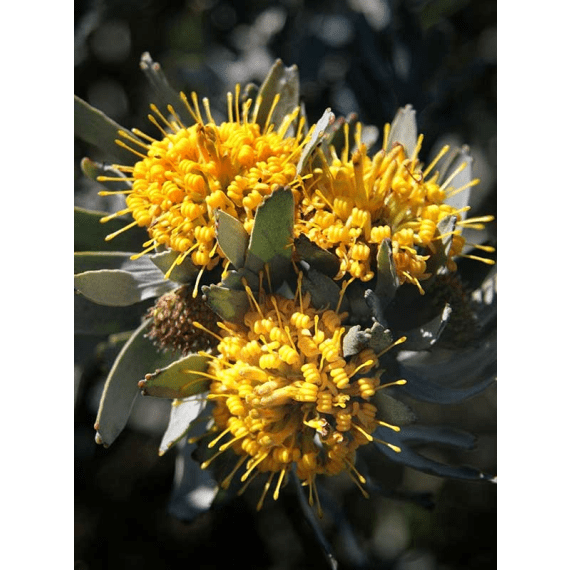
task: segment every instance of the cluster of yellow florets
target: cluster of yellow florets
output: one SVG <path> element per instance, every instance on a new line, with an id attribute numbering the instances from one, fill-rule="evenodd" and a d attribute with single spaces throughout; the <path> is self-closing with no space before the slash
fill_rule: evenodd
<path id="1" fill-rule="evenodd" d="M 275 126 L 271 118 L 278 96 L 262 128 L 256 121 L 262 99 L 246 101 L 239 110 L 239 86 L 234 97 L 228 94 L 228 121 L 217 125 L 211 115 L 208 100 L 202 100 L 207 120 L 202 117 L 196 94 L 192 94 L 193 107 L 182 93 L 181 98 L 197 123 L 187 128 L 170 105 L 168 120 L 153 104 L 152 109 L 163 125 L 152 115 L 148 116 L 164 136 L 159 141 L 137 130 L 119 133 L 133 148 L 120 139 L 116 142 L 141 158 L 134 166 L 113 166 L 127 176 L 123 178 L 100 177 L 100 180 L 131 181 L 132 187 L 125 191 L 127 208 L 103 219 L 130 213 L 135 221 L 106 239 L 136 225 L 148 228 L 149 238 L 139 256 L 161 246 L 178 253 L 175 264 L 181 264 L 187 256 L 202 271 L 211 269 L 225 256 L 216 243 L 215 211 L 219 209 L 239 220 L 250 234 L 256 210 L 260 203 L 279 186 L 292 185 L 296 206 L 295 236 L 303 234 L 323 249 L 334 251 L 340 261 L 338 280 L 347 274 L 362 281 L 373 280 L 377 246 L 386 238 L 391 240 L 395 266 L 400 283 L 412 282 L 423 292 L 420 282 L 428 278 L 427 262 L 436 249 L 436 242 L 444 237 L 437 230 L 438 222 L 453 215 L 463 227 L 481 227 L 476 222 L 489 221 L 490 217 L 461 221 L 463 211 L 444 203 L 449 196 L 478 183 L 473 179 L 461 188 L 451 187 L 453 179 L 465 164 L 441 184 L 435 166 L 449 149 L 445 146 L 427 168 L 423 169 L 417 158 L 423 137 L 419 137 L 411 157 L 398 142 L 388 149 L 390 126 L 386 124 L 383 148 L 370 159 L 360 139 L 360 124 L 356 130 L 356 150 L 349 156 L 348 124 L 345 131 L 345 144 L 340 157 L 332 146 L 330 163 L 323 161 L 307 175 L 301 177 L 296 167 L 309 136 L 303 134 L 304 122 L 298 108 Z M 457 228 L 453 233 L 447 264 L 452 271 L 456 268 L 453 258 L 461 254 L 465 243 Z M 290 135 L 296 121 L 296 136 Z"/>
<path id="2" fill-rule="evenodd" d="M 133 132 L 139 139 L 121 131 L 121 135 L 132 145 L 139 145 L 145 152 L 139 152 L 122 141 L 116 141 L 142 158 L 132 167 L 114 166 L 128 175 L 133 187 L 127 193 L 126 208 L 112 216 L 130 213 L 135 221 L 131 224 L 148 228 L 150 240 L 144 244 L 145 253 L 160 245 L 179 253 L 177 262 L 181 263 L 189 254 L 195 266 L 211 270 L 224 254 L 217 248 L 214 211 L 219 209 L 240 220 L 247 232 L 251 233 L 256 209 L 263 199 L 279 186 L 290 185 L 297 179 L 296 162 L 302 149 L 303 140 L 302 129 L 298 128 L 296 136 L 286 136 L 298 114 L 298 110 L 287 116 L 277 128 L 268 120 L 264 128 L 255 123 L 258 104 L 249 117 L 252 100 L 247 100 L 240 111 L 232 106 L 232 97 L 228 103 L 229 121 L 217 125 L 210 113 L 208 100 L 204 99 L 207 121 L 202 118 L 195 93 L 193 95 L 194 109 L 182 93 L 182 98 L 197 123 L 187 128 L 169 106 L 173 119 L 166 119 L 154 105 L 152 109 L 170 132 L 166 132 L 152 115 L 149 116 L 165 137 L 157 141 L 134 128 Z M 102 176 L 100 180 L 112 180 Z"/>
<path id="3" fill-rule="evenodd" d="M 460 221 L 462 213 L 444 202 L 451 190 L 462 191 L 449 187 L 451 179 L 439 185 L 437 171 L 430 175 L 436 164 L 447 151 L 447 146 L 424 171 L 417 158 L 423 140 L 420 136 L 412 156 L 408 157 L 402 144 L 387 148 L 389 126 L 385 132 L 384 147 L 372 158 L 368 157 L 366 146 L 359 143 L 355 152 L 349 157 L 348 138 L 340 158 L 336 153 L 334 147 L 330 148 L 333 157 L 331 163 L 315 169 L 313 178 L 304 188 L 305 194 L 302 204 L 302 221 L 297 228 L 298 233 L 305 233 L 309 239 L 324 249 L 334 250 L 340 261 L 339 278 L 347 273 L 363 281 L 370 281 L 374 276 L 375 248 L 386 238 L 391 239 L 395 266 L 400 283 L 412 282 L 422 289 L 419 282 L 431 276 L 426 271 L 426 262 L 435 250 L 435 241 L 442 237 L 437 230 L 437 223 L 453 214 Z M 449 260 L 450 268 L 454 268 L 452 257 L 461 253 L 465 241 L 457 232 L 453 235 Z M 465 187 L 477 184 L 475 179 Z"/>
<path id="4" fill-rule="evenodd" d="M 231 447 L 242 458 L 224 483 L 228 484 L 234 473 L 246 461 L 243 482 L 254 472 L 269 472 L 268 489 L 273 477 L 279 473 L 274 495 L 276 499 L 283 479 L 294 463 L 298 477 L 310 487 L 311 503 L 316 474 L 334 475 L 347 470 L 357 482 L 365 482 L 354 467 L 355 450 L 373 440 L 371 434 L 379 424 L 388 425 L 376 419 L 377 409 L 370 401 L 380 387 L 379 372 L 363 377 L 377 367 L 378 357 L 369 348 L 349 360 L 343 358 L 341 322 L 345 316 L 332 310 L 315 310 L 309 306 L 310 296 L 306 294 L 294 301 L 277 295 L 268 296 L 260 305 L 251 297 L 256 309 L 246 314 L 243 325 L 226 325 L 226 334 L 218 345 L 219 356 L 211 361 L 208 373 L 212 379 L 208 397 L 216 403 L 213 413 L 216 429 L 221 433 L 209 446 L 219 445 L 220 453 Z"/>

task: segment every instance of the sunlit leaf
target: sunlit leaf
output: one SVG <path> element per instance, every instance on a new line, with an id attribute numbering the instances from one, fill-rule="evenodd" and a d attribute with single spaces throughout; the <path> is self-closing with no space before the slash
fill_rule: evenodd
<path id="1" fill-rule="evenodd" d="M 94 161 L 86 157 L 81 160 L 80 164 L 82 172 L 90 179 L 97 182 L 109 190 L 114 191 L 120 191 L 132 187 L 132 182 L 126 178 L 125 173 L 113 168 L 110 164 Z M 111 181 L 107 180 L 101 181 L 97 179 L 101 176 L 121 178 L 124 180 L 116 181 Z"/>
<path id="2" fill-rule="evenodd" d="M 259 96 L 261 96 L 261 103 L 257 115 L 257 122 L 263 130 L 267 121 L 276 94 L 279 94 L 279 100 L 272 112 L 270 122 L 277 126 L 279 126 L 286 115 L 292 113 L 299 104 L 299 94 L 300 90 L 299 81 L 299 73 L 296 64 L 287 68 L 279 58 L 274 64 L 259 90 Z"/>
<path id="3" fill-rule="evenodd" d="M 465 168 L 456 174 L 451 181 L 448 191 L 450 195 L 445 199 L 445 203 L 460 211 L 469 204 L 472 187 L 469 187 L 454 195 L 452 189 L 459 189 L 473 180 L 472 169 L 473 158 L 470 154 L 470 150 L 467 145 L 463 145 L 461 149 L 457 149 L 449 155 L 447 163 L 442 170 L 440 177 L 441 183 L 446 182 L 448 178 L 452 176 L 461 165 L 465 164 Z"/>
<path id="4" fill-rule="evenodd" d="M 178 263 L 172 268 L 173 265 L 179 256 L 179 252 L 168 250 L 163 252 L 147 255 L 151 262 L 164 274 L 170 271 L 168 279 L 174 282 L 184 284 L 193 282 L 200 270 L 194 265 L 189 257 L 185 258 L 179 265 Z"/>
<path id="5" fill-rule="evenodd" d="M 74 252 L 74 273 L 76 274 L 84 272 L 105 269 L 124 269 L 126 264 L 134 253 L 128 252 L 114 252 L 92 251 Z"/>
<path id="6" fill-rule="evenodd" d="M 290 187 L 279 187 L 259 205 L 256 211 L 249 247 L 246 255 L 245 268 L 249 270 L 256 275 L 265 269 L 265 265 L 268 264 L 272 280 L 274 284 L 289 268 L 292 255 L 294 215 L 294 199 Z"/>
<path id="7" fill-rule="evenodd" d="M 209 361 L 208 357 L 194 354 L 182 358 L 170 364 L 164 368 L 159 369 L 154 372 L 146 374 L 144 380 L 141 380 L 138 385 L 144 395 L 165 398 L 186 398 L 206 390 L 209 384 L 209 380 L 199 373 L 207 370 Z"/>
<path id="8" fill-rule="evenodd" d="M 452 233 L 455 229 L 457 218 L 456 216 L 449 216 L 441 220 L 437 225 L 437 235 L 443 236 L 441 239 L 433 240 L 432 241 L 436 248 L 435 252 L 431 255 L 426 264 L 426 271 L 434 275 L 445 272 L 452 243 L 453 235 Z"/>
<path id="9" fill-rule="evenodd" d="M 394 144 L 399 143 L 404 147 L 407 157 L 411 156 L 417 143 L 417 128 L 415 116 L 416 112 L 411 105 L 408 104 L 403 108 L 398 109 L 396 116 L 392 122 L 387 143 L 387 150 L 391 150 Z"/>
<path id="10" fill-rule="evenodd" d="M 165 279 L 161 271 L 153 265 L 151 261 L 140 258 L 134 261 L 129 260 L 132 264 L 127 270 L 121 269 L 106 269 L 82 272 L 74 276 L 74 285 L 78 292 L 95 303 L 111 306 L 127 306 L 153 297 L 157 297 L 173 289 L 175 284 Z"/>
<path id="11" fill-rule="evenodd" d="M 242 322 L 244 316 L 250 309 L 247 293 L 242 290 L 229 289 L 221 286 L 214 285 L 201 287 L 206 298 L 208 306 L 219 316 L 225 321 L 236 322 Z"/>
<path id="12" fill-rule="evenodd" d="M 169 514 L 181 520 L 189 522 L 202 513 L 209 510 L 217 496 L 218 487 L 210 469 L 200 469 L 200 463 L 195 460 L 193 455 L 196 448 L 195 444 L 183 443 L 177 451 L 173 486 L 168 508 Z"/>
<path id="13" fill-rule="evenodd" d="M 328 130 L 334 122 L 335 117 L 330 108 L 327 108 L 315 126 L 310 138 L 304 147 L 297 166 L 297 174 L 301 174 L 308 159 L 318 146 L 323 142 Z"/>
<path id="14" fill-rule="evenodd" d="M 393 337 L 391 332 L 378 323 L 374 323 L 372 327 L 362 331 L 360 325 L 356 325 L 349 328 L 343 338 L 343 357 L 354 356 L 366 348 L 371 348 L 378 354 L 390 345 L 393 341 Z"/>
<path id="15" fill-rule="evenodd" d="M 206 404 L 203 398 L 190 397 L 185 399 L 175 399 L 172 404 L 168 426 L 163 436 L 159 449 L 159 455 L 162 455 L 172 447 L 185 435 L 186 435 L 192 426 L 192 422 L 198 417 L 205 408 Z"/>
<path id="16" fill-rule="evenodd" d="M 226 257 L 236 269 L 242 268 L 244 266 L 247 248 L 248 248 L 249 236 L 242 223 L 232 216 L 221 210 L 216 210 L 216 236 L 218 241 L 218 245 Z"/>

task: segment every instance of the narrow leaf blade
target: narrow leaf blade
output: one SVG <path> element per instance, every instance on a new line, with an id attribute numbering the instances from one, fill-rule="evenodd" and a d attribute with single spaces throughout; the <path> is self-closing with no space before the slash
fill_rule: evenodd
<path id="1" fill-rule="evenodd" d="M 150 321 L 145 321 L 133 334 L 121 350 L 109 374 L 105 384 L 95 424 L 97 443 L 108 446 L 112 444 L 126 425 L 135 399 L 138 393 L 138 382 L 149 370 L 165 364 L 169 358 L 165 355 L 161 355 L 150 341 L 144 336 Z"/>

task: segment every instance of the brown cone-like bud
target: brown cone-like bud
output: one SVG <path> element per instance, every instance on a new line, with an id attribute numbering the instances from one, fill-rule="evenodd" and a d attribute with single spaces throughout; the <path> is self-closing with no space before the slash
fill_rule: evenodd
<path id="1" fill-rule="evenodd" d="M 211 347 L 218 342 L 214 337 L 203 330 L 194 326 L 193 322 L 197 321 L 206 328 L 214 332 L 218 330 L 217 323 L 218 317 L 200 297 L 192 298 L 192 287 L 183 286 L 160 297 L 152 308 L 148 311 L 147 317 L 152 319 L 151 327 L 147 337 L 153 340 L 155 344 L 161 348 L 174 351 L 178 350 L 184 355 Z"/>

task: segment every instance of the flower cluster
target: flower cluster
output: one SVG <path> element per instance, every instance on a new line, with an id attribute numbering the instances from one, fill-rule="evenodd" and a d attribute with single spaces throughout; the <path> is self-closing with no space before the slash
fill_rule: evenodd
<path id="1" fill-rule="evenodd" d="M 284 118 L 279 126 L 272 124 L 270 112 L 263 128 L 256 122 L 261 99 L 257 98 L 252 110 L 253 100 L 248 98 L 239 111 L 239 86 L 234 97 L 228 93 L 228 121 L 217 125 L 211 114 L 208 98 L 203 100 L 206 118 L 202 116 L 196 94 L 192 93 L 192 106 L 183 92 L 181 98 L 196 124 L 186 127 L 172 106 L 168 108 L 173 118 L 166 118 L 154 104 L 151 108 L 162 124 L 152 114 L 148 117 L 164 136 L 159 141 L 136 129 L 129 133 L 120 130 L 119 145 L 129 150 L 141 159 L 133 166 L 114 165 L 118 171 L 128 176 L 124 177 L 99 176 L 99 181 L 129 181 L 133 186 L 125 191 L 127 208 L 102 220 L 130 213 L 135 220 L 123 229 L 135 226 L 147 227 L 150 239 L 143 245 L 144 249 L 139 256 L 161 246 L 179 253 L 175 263 L 180 264 L 189 254 L 196 267 L 211 270 L 224 256 L 216 245 L 215 210 L 221 210 L 240 220 L 245 230 L 251 232 L 256 209 L 263 199 L 279 186 L 292 185 L 297 177 L 295 165 L 303 146 L 303 121 L 299 121 L 296 136 L 286 136 L 299 113 L 298 108 Z M 280 98 L 276 94 L 274 106 Z"/>
<path id="2" fill-rule="evenodd" d="M 314 170 L 314 177 L 304 188 L 301 221 L 296 230 L 324 249 L 333 249 L 340 261 L 339 278 L 347 273 L 363 281 L 370 281 L 375 275 L 372 265 L 375 249 L 385 239 L 391 239 L 396 270 L 401 283 L 410 282 L 421 288 L 420 282 L 431 276 L 426 270 L 426 262 L 435 250 L 434 242 L 445 237 L 437 231 L 438 222 L 455 215 L 460 226 L 477 228 L 483 219 L 460 221 L 465 210 L 459 210 L 445 203 L 446 199 L 479 183 L 477 178 L 456 189 L 451 185 L 454 179 L 465 167 L 465 162 L 441 184 L 435 167 L 450 149 L 446 145 L 428 166 L 423 168 L 418 159 L 423 137 L 419 136 L 412 154 L 408 156 L 402 144 L 396 143 L 389 149 L 390 125 L 386 125 L 382 149 L 371 158 L 367 155 L 367 149 L 360 139 L 360 123 L 356 131 L 356 151 L 349 155 L 349 125 L 345 123 L 345 143 L 340 158 L 331 146 L 332 162 Z M 447 265 L 453 271 L 456 267 L 453 258 L 461 254 L 465 241 L 458 230 L 454 230 Z"/>
<path id="3" fill-rule="evenodd" d="M 316 495 L 315 476 L 321 474 L 334 475 L 347 470 L 357 484 L 366 482 L 354 466 L 356 449 L 374 440 L 372 434 L 379 425 L 390 425 L 377 418 L 377 409 L 371 401 L 376 392 L 389 384 L 381 385 L 377 354 L 367 348 L 351 358 L 343 359 L 342 340 L 345 330 L 340 324 L 347 315 L 330 309 L 315 310 L 310 303 L 310 295 L 299 293 L 294 300 L 277 295 L 264 295 L 259 303 L 250 293 L 253 310 L 246 314 L 242 325 L 224 325 L 225 332 L 218 345 L 219 355 L 212 358 L 206 375 L 212 379 L 207 397 L 217 403 L 212 414 L 219 435 L 210 443 L 211 447 L 230 437 L 219 448 L 219 454 L 230 448 L 241 457 L 235 468 L 222 485 L 227 486 L 235 473 L 244 463 L 246 470 L 241 479 L 245 482 L 253 471 L 270 473 L 260 505 L 275 475 L 279 474 L 274 493 L 276 500 L 283 479 L 294 463 L 297 475 L 310 488 L 309 501 Z M 388 426 L 397 431 L 398 426 Z"/>
<path id="4" fill-rule="evenodd" d="M 460 280 L 455 278 L 457 255 L 492 262 L 464 252 L 463 228 L 481 229 L 492 217 L 464 218 L 469 206 L 452 199 L 479 182 L 461 174 L 469 166 L 464 161 L 444 175 L 436 169 L 450 148 L 444 147 L 426 167 L 418 160 L 423 136 L 400 140 L 397 128 L 385 126 L 382 148 L 370 157 L 358 123 L 352 141 L 348 122 L 340 132 L 329 109 L 312 128 L 307 128 L 299 102 L 296 70 L 277 62 L 255 98 L 240 99 L 240 88 L 228 96 L 227 121 L 216 124 L 206 98 L 201 111 L 196 94 L 181 95 L 182 107 L 195 123 L 186 127 L 180 112 L 169 106 L 167 118 L 153 104 L 150 119 L 162 135 L 157 140 L 137 130 L 119 130 L 118 144 L 134 155 L 133 164 L 114 165 L 97 178 L 104 183 L 125 182 L 130 188 L 100 193 L 126 195 L 125 209 L 96 219 L 114 224 L 125 213 L 135 220 L 106 236 L 108 240 L 135 226 L 145 228 L 149 238 L 136 253 L 126 248 L 108 255 L 79 254 L 77 263 L 86 270 L 76 276 L 76 288 L 93 302 L 121 306 L 160 297 L 124 348 L 108 378 L 96 423 L 98 440 L 109 445 L 125 425 L 130 411 L 133 378 L 123 378 L 123 370 L 138 371 L 138 351 L 145 350 L 145 362 L 150 362 L 148 338 L 161 348 L 178 350 L 183 357 L 169 363 L 162 352 L 156 356 L 155 371 L 134 379 L 146 395 L 174 398 L 171 421 L 161 452 L 186 436 L 203 408 L 197 400 L 210 402 L 209 457 L 202 461 L 203 469 L 229 449 L 239 458 L 219 485 L 226 489 L 237 475 L 246 487 L 259 473 L 268 473 L 259 507 L 272 486 L 275 500 L 292 473 L 309 489 L 309 502 L 319 504 L 315 477 L 347 472 L 366 496 L 365 478 L 355 467 L 357 448 L 372 443 L 394 460 L 431 473 L 475 479 L 490 478 L 475 469 L 444 466 L 415 453 L 406 442 L 419 436 L 393 417 L 414 421 L 389 393 L 403 391 L 428 402 L 455 403 L 490 386 L 487 376 L 471 387 L 445 387 L 422 379 L 390 350 L 401 343 L 406 352 L 431 350 L 449 321 L 448 346 L 464 348 L 475 336 L 475 319 Z M 427 429 L 425 438 L 466 448 L 472 439 L 447 432 Z M 439 369 L 470 372 L 455 363 L 448 369 L 444 360 Z M 425 302 L 415 311 L 409 292 Z M 332 142 L 339 132 L 345 135 L 341 149 Z M 391 367 L 380 360 L 388 350 Z M 467 244 L 487 252 L 492 246 Z M 205 297 L 196 300 L 199 282 Z M 312 246 L 301 251 L 302 240 Z M 470 363 L 480 357 L 469 353 Z"/>

